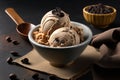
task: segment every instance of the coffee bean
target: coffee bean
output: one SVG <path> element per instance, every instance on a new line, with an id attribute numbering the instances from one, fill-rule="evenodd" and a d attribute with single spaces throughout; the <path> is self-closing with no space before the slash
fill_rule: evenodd
<path id="1" fill-rule="evenodd" d="M 39 75 L 40 74 L 36 73 L 34 74 L 33 74 L 32 78 L 35 80 L 40 80 Z"/>
<path id="2" fill-rule="evenodd" d="M 91 13 L 100 14 L 105 14 L 113 12 L 113 9 L 105 6 L 106 5 L 104 5 L 100 3 L 99 4 L 93 5 L 88 8 L 87 11 Z"/>
<path id="3" fill-rule="evenodd" d="M 13 59 L 10 57 L 7 58 L 7 63 L 9 64 L 13 64 Z"/>
<path id="4" fill-rule="evenodd" d="M 49 78 L 49 80 L 58 80 L 58 78 L 54 75 L 50 75 Z"/>
<path id="5" fill-rule="evenodd" d="M 14 56 L 19 56 L 18 52 L 12 51 L 9 53 L 12 54 Z"/>
<path id="6" fill-rule="evenodd" d="M 6 36 L 5 39 L 6 41 L 11 42 L 12 41 L 10 36 Z"/>
<path id="7" fill-rule="evenodd" d="M 18 45 L 20 43 L 18 41 L 14 40 L 12 42 L 14 45 Z"/>
<path id="8" fill-rule="evenodd" d="M 17 77 L 17 75 L 13 73 L 10 73 L 9 76 L 10 79 L 13 80 L 19 80 Z"/>
<path id="9" fill-rule="evenodd" d="M 29 61 L 29 59 L 27 58 L 25 58 L 20 61 L 24 64 L 30 64 Z"/>

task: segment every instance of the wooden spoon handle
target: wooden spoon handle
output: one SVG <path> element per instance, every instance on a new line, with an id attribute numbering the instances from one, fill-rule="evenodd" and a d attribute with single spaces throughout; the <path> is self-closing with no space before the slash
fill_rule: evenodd
<path id="1" fill-rule="evenodd" d="M 5 11 L 16 24 L 18 25 L 22 23 L 24 23 L 24 21 L 17 13 L 13 8 L 9 8 L 5 9 Z"/>

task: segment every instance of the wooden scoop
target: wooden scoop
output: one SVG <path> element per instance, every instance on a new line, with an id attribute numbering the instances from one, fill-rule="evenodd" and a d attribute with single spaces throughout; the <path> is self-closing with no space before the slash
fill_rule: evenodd
<path id="1" fill-rule="evenodd" d="M 28 34 L 30 30 L 34 27 L 35 27 L 35 25 L 30 23 L 24 22 L 24 21 L 17 13 L 13 8 L 9 8 L 5 9 L 5 11 L 10 17 L 17 25 L 16 29 L 19 34 L 19 36 L 20 34 L 22 38 L 27 39 L 28 39 Z"/>

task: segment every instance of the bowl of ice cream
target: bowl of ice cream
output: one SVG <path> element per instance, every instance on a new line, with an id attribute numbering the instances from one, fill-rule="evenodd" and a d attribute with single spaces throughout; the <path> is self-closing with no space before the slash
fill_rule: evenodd
<path id="1" fill-rule="evenodd" d="M 91 5 L 87 6 L 83 8 L 83 16 L 86 21 L 91 24 L 95 27 L 98 28 L 104 28 L 108 27 L 109 23 L 110 24 L 115 20 L 116 16 L 116 9 L 114 7 L 106 5 L 104 5 L 100 3 L 99 4 Z"/>
<path id="2" fill-rule="evenodd" d="M 58 67 L 64 66 L 67 65 L 77 59 L 80 55 L 85 49 L 91 40 L 92 38 L 92 32 L 89 27 L 81 23 L 77 22 L 71 21 L 66 13 L 62 11 L 56 10 L 59 13 L 54 12 L 54 13 L 51 12 L 51 11 L 45 14 L 49 14 L 49 15 L 45 15 L 41 21 L 41 24 L 30 30 L 29 35 L 28 33 L 28 38 L 31 43 L 38 53 L 52 65 Z M 54 16 L 53 18 L 53 15 L 54 14 L 60 17 L 59 18 Z M 63 20 L 62 22 L 62 19 L 66 19 L 68 20 Z M 47 20 L 46 18 L 45 20 L 46 16 L 48 17 Z M 51 19 L 51 15 L 52 13 L 52 17 Z M 57 20 L 58 22 L 54 21 Z M 59 25 L 59 27 L 56 26 Z M 60 13 L 62 14 L 59 14 Z M 59 19 L 61 20 L 58 20 Z"/>

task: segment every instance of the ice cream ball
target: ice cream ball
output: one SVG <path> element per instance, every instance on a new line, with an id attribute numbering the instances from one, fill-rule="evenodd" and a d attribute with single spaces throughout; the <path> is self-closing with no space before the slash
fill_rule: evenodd
<path id="1" fill-rule="evenodd" d="M 49 45 L 52 47 L 62 47 L 76 45 L 80 43 L 80 36 L 76 31 L 74 28 L 67 27 L 64 27 L 60 28 L 54 31 L 51 35 L 48 41 Z"/>
<path id="2" fill-rule="evenodd" d="M 70 19 L 68 14 L 59 8 L 58 8 L 51 10 L 46 13 L 41 20 L 40 24 L 41 28 L 42 29 L 40 29 L 43 34 L 44 32 L 44 34 L 49 36 L 52 32 L 59 28 L 64 27 L 69 27 L 70 25 Z"/>

